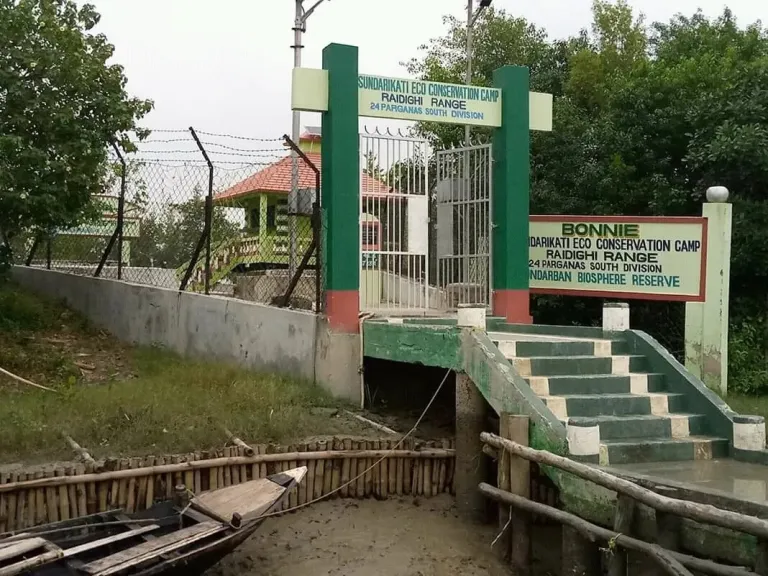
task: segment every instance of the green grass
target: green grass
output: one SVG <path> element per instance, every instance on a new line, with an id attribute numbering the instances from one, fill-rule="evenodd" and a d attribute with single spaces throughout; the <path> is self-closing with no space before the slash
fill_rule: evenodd
<path id="1" fill-rule="evenodd" d="M 221 427 L 226 427 L 246 441 L 255 443 L 274 442 L 287 443 L 311 436 L 354 432 L 347 420 L 329 417 L 329 411 L 312 409 L 339 405 L 319 387 L 310 383 L 269 374 L 256 373 L 221 363 L 188 360 L 160 348 L 131 348 L 89 328 L 80 318 L 59 306 L 20 292 L 17 288 L 0 286 L 0 366 L 55 388 L 55 393 L 24 386 L 0 376 L 0 461 L 40 461 L 73 457 L 61 434 L 67 433 L 96 457 L 176 453 L 220 447 L 227 441 Z M 81 355 L 93 366 L 88 372 L 79 369 L 76 364 Z"/>
<path id="2" fill-rule="evenodd" d="M 334 401 L 312 384 L 272 375 L 252 373 L 226 365 L 204 362 L 191 362 L 162 350 L 137 349 L 135 355 L 137 377 L 128 380 L 111 382 L 103 385 L 62 387 L 57 394 L 35 390 L 6 392 L 0 405 L 0 453 L 6 459 L 23 459 L 32 453 L 38 458 L 60 457 L 69 453 L 61 435 L 68 433 L 95 456 L 183 452 L 221 446 L 226 439 L 220 427 L 225 426 L 248 442 L 288 442 L 315 434 L 339 432 L 327 416 L 313 414 L 311 409 L 320 406 L 334 406 Z"/>

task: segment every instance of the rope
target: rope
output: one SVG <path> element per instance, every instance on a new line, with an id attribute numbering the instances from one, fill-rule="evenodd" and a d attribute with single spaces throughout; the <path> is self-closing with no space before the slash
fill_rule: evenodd
<path id="1" fill-rule="evenodd" d="M 312 500 L 296 506 L 282 510 L 261 515 L 256 520 L 280 515 L 300 509 L 323 500 L 338 492 L 343 488 L 348 486 L 372 470 L 392 453 L 398 449 L 406 439 L 414 433 L 427 413 L 433 403 L 450 375 L 451 370 L 449 369 L 414 425 L 404 436 L 379 459 L 366 469 L 353 478 L 326 494 Z"/>

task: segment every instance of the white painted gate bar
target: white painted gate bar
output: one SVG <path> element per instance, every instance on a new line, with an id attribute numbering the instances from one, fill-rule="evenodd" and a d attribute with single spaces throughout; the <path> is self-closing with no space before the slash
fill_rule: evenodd
<path id="1" fill-rule="evenodd" d="M 426 140 L 377 131 L 360 134 L 361 168 L 360 225 L 361 259 L 360 310 L 384 313 L 420 313 L 437 306 L 436 290 L 429 287 L 429 208 L 428 145 Z"/>

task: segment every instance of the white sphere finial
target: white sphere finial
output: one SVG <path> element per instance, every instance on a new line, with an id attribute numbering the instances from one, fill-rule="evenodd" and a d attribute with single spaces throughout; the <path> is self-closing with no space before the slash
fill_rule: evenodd
<path id="1" fill-rule="evenodd" d="M 713 203 L 723 203 L 727 202 L 729 195 L 729 190 L 724 186 L 712 186 L 707 189 L 706 194 L 706 198 L 708 202 Z"/>

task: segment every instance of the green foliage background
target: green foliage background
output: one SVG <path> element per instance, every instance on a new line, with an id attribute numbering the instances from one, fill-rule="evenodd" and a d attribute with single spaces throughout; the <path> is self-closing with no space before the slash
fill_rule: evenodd
<path id="1" fill-rule="evenodd" d="M 648 24 L 624 2 L 594 1 L 592 27 L 571 38 L 550 39 L 544 30 L 503 10 L 486 9 L 474 30 L 473 84 L 491 86 L 493 69 L 510 64 L 529 66 L 532 90 L 554 93 L 554 132 L 532 132 L 532 214 L 700 215 L 706 187 L 723 184 L 731 190 L 734 213 L 731 288 L 730 390 L 768 394 L 768 108 L 768 32 L 758 23 L 740 27 L 729 9 L 712 19 L 699 12 L 689 16 L 678 15 L 668 22 Z M 445 17 L 446 34 L 424 45 L 419 56 L 404 64 L 412 76 L 437 81 L 464 83 L 466 25 L 454 17 Z M 684 308 L 681 303 L 632 303 L 633 326 L 651 332 L 680 357 L 683 351 Z M 586 324 L 599 322 L 600 299 L 537 297 L 533 305 L 536 322 Z M 423 123 L 416 130 L 442 149 L 462 142 L 463 128 L 458 125 Z M 490 136 L 477 129 L 478 138 Z"/>
<path id="2" fill-rule="evenodd" d="M 0 192 L 0 245 L 0 268 L 7 266 L 14 237 L 34 230 L 47 231 L 74 226 L 93 216 L 88 209 L 91 196 L 100 192 L 108 175 L 107 151 L 113 142 L 120 143 L 124 150 L 131 150 L 131 139 L 141 138 L 143 133 L 136 124 L 152 107 L 152 102 L 129 96 L 125 90 L 126 80 L 122 66 L 109 62 L 115 50 L 103 34 L 93 32 L 100 18 L 92 5 L 79 5 L 72 0 L 0 0 Z"/>

